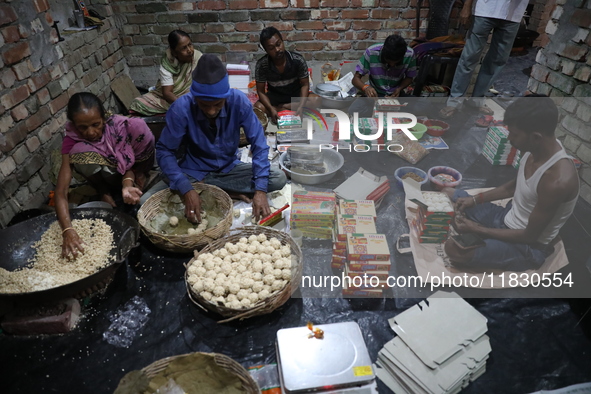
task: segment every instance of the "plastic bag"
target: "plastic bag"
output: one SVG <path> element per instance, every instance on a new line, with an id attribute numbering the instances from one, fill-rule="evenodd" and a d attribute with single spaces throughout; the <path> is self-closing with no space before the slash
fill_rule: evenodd
<path id="1" fill-rule="evenodd" d="M 395 151 L 398 149 L 392 149 L 390 150 L 400 157 L 413 165 L 417 163 L 430 152 L 417 141 L 411 140 L 405 134 L 400 133 L 395 135 L 390 143 L 393 144 L 399 144 L 402 149 L 399 148 L 400 151 Z"/>

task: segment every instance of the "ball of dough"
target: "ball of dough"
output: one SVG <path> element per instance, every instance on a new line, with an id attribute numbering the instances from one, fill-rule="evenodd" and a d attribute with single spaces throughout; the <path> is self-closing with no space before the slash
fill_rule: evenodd
<path id="1" fill-rule="evenodd" d="M 178 217 L 174 216 L 172 216 L 169 218 L 169 222 L 170 226 L 174 227 L 178 226 L 179 221 Z"/>

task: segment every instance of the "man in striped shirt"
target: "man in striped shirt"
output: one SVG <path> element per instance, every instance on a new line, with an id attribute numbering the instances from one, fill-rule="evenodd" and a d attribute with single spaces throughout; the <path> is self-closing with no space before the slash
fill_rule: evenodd
<path id="1" fill-rule="evenodd" d="M 259 101 L 254 106 L 264 111 L 270 118 L 273 123 L 277 123 L 277 112 L 286 109 L 291 109 L 301 116 L 306 97 L 309 95 L 309 76 L 307 64 L 303 56 L 298 53 L 285 50 L 284 42 L 280 33 L 275 27 L 268 27 L 262 30 L 260 37 L 260 44 L 267 54 L 257 61 L 255 72 L 256 86 L 259 97 Z M 292 107 L 292 98 L 300 98 L 299 103 Z M 269 90 L 266 91 L 266 84 Z"/>
<path id="2" fill-rule="evenodd" d="M 412 49 L 408 47 L 404 39 L 398 35 L 390 35 L 383 44 L 376 44 L 369 47 L 359 61 L 352 81 L 353 85 L 367 97 L 397 97 L 404 95 L 403 90 L 410 85 L 417 74 L 416 58 Z M 349 113 L 358 112 L 360 117 L 370 117 L 373 109 L 362 103 L 366 100 L 358 100 L 350 106 Z M 361 78 L 369 74 L 368 83 L 364 83 Z"/>

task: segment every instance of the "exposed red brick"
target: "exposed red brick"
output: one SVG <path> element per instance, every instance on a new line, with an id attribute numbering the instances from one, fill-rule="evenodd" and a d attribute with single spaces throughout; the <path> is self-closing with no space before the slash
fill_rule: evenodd
<path id="1" fill-rule="evenodd" d="M 37 92 L 36 96 L 39 103 L 39 104 L 43 105 L 50 101 L 50 97 L 51 99 L 49 92 L 47 88 L 43 88 Z"/>
<path id="2" fill-rule="evenodd" d="M 42 71 L 42 72 L 29 78 L 28 82 L 27 82 L 30 92 L 33 93 L 35 92 L 46 85 L 51 81 L 51 77 L 49 72 L 47 71 Z"/>
<path id="3" fill-rule="evenodd" d="M 581 61 L 587 53 L 589 49 L 585 46 L 570 43 L 565 45 L 562 49 L 557 52 L 559 55 L 577 61 Z"/>
<path id="4" fill-rule="evenodd" d="M 229 0 L 229 8 L 233 10 L 238 9 L 257 9 L 258 7 L 258 3 L 260 3 L 256 0 Z"/>
<path id="5" fill-rule="evenodd" d="M 7 43 L 11 43 L 19 41 L 20 37 L 18 26 L 14 25 L 3 28 L 3 29 L 0 30 L 5 42 Z"/>
<path id="6" fill-rule="evenodd" d="M 27 85 L 22 85 L 17 88 L 12 90 L 5 95 L 0 98 L 0 103 L 7 109 L 12 108 L 29 97 L 30 94 Z"/>
<path id="7" fill-rule="evenodd" d="M 369 17 L 369 10 L 342 10 L 341 15 L 342 19 L 368 19 Z"/>
<path id="8" fill-rule="evenodd" d="M 133 41 L 132 37 L 128 36 L 124 36 L 126 37 L 123 37 L 123 45 L 126 46 L 131 46 L 133 45 Z"/>
<path id="9" fill-rule="evenodd" d="M 302 51 L 318 51 L 323 49 L 324 47 L 324 43 L 318 42 L 300 42 L 296 44 L 296 46 L 297 50 Z"/>
<path id="10" fill-rule="evenodd" d="M 340 34 L 336 32 L 317 32 L 315 35 L 316 39 L 319 40 L 339 40 L 340 38 Z"/>
<path id="11" fill-rule="evenodd" d="M 41 107 L 37 112 L 29 117 L 25 122 L 26 127 L 29 132 L 33 131 L 45 122 L 51 118 L 50 110 L 46 107 Z"/>
<path id="12" fill-rule="evenodd" d="M 397 21 L 392 21 L 390 26 L 394 29 L 401 29 L 408 28 L 409 26 L 409 21 L 407 20 L 395 20 Z"/>
<path id="13" fill-rule="evenodd" d="M 226 9 L 226 6 L 225 1 L 215 0 L 204 0 L 206 1 L 201 1 L 197 2 L 197 8 L 201 10 L 222 10 Z"/>
<path id="14" fill-rule="evenodd" d="M 399 14 L 399 11 L 395 10 L 387 9 L 377 9 L 371 11 L 371 18 L 374 19 L 394 19 L 398 18 Z M 403 18 L 414 18 L 416 15 L 416 11 L 412 10 L 413 14 L 413 15 L 409 17 L 404 17 L 403 15 Z"/>
<path id="15" fill-rule="evenodd" d="M 257 44 L 245 43 L 232 43 L 234 44 L 230 44 L 230 50 L 233 51 L 241 51 L 252 52 L 256 52 L 259 48 Z"/>
<path id="16" fill-rule="evenodd" d="M 326 21 L 325 23 L 327 31 L 328 30 L 338 30 L 343 31 L 348 30 L 351 24 L 351 22 L 341 21 Z"/>
<path id="17" fill-rule="evenodd" d="M 337 19 L 339 16 L 339 10 L 315 10 L 313 11 L 312 12 L 311 19 L 318 19 L 322 20 L 331 19 Z"/>
<path id="18" fill-rule="evenodd" d="M 347 0 L 321 0 L 320 3 L 320 7 L 327 8 L 345 8 L 349 7 L 351 1 Z"/>
<path id="19" fill-rule="evenodd" d="M 264 26 L 262 22 L 239 22 L 235 24 L 235 30 L 238 31 L 261 31 Z"/>
<path id="20" fill-rule="evenodd" d="M 381 22 L 377 21 L 354 21 L 351 27 L 355 30 L 379 30 L 381 27 Z"/>
<path id="21" fill-rule="evenodd" d="M 370 8 L 374 8 L 378 6 L 379 0 L 351 0 L 351 6 L 355 8 L 365 7 Z"/>
<path id="22" fill-rule="evenodd" d="M 288 41 L 310 41 L 314 39 L 314 33 L 312 32 L 301 32 L 295 31 L 290 33 L 286 35 L 286 37 Z"/>
<path id="23" fill-rule="evenodd" d="M 67 93 L 63 93 L 49 103 L 49 107 L 52 115 L 56 113 L 60 110 L 66 107 L 67 103 L 68 103 L 69 97 Z"/>
<path id="24" fill-rule="evenodd" d="M 290 5 L 295 8 L 318 8 L 319 6 L 320 0 L 290 0 Z"/>
<path id="25" fill-rule="evenodd" d="M 336 42 L 332 41 L 334 42 L 328 42 L 327 45 L 327 49 L 330 50 L 347 50 L 351 49 L 351 44 L 352 43 L 348 42 L 339 41 L 341 42 Z"/>
<path id="26" fill-rule="evenodd" d="M 0 7 L 0 26 L 8 24 L 17 20 L 17 16 L 14 10 L 11 6 L 5 4 L 1 4 Z"/>
<path id="27" fill-rule="evenodd" d="M 31 54 L 30 49 L 28 42 L 22 42 L 16 44 L 11 48 L 3 53 L 2 52 L 2 57 L 6 65 L 11 65 L 20 61 Z"/>
<path id="28" fill-rule="evenodd" d="M 575 9 L 575 10 L 571 18 L 571 23 L 572 23 L 578 26 L 586 28 L 591 28 L 591 9 Z"/>
<path id="29" fill-rule="evenodd" d="M 174 11 L 191 11 L 196 9 L 196 4 L 192 2 L 176 2 L 174 3 L 169 3 L 168 6 L 169 10 Z"/>
<path id="30" fill-rule="evenodd" d="M 324 25 L 322 21 L 302 21 L 300 22 L 296 22 L 295 27 L 299 30 L 322 30 L 324 29 Z"/>
<path id="31" fill-rule="evenodd" d="M 290 31 L 294 30 L 293 23 L 291 22 L 269 22 L 264 26 L 269 27 L 267 26 L 272 26 L 276 28 L 281 32 L 286 31 Z"/>
<path id="32" fill-rule="evenodd" d="M 19 24 L 19 33 L 21 38 L 27 38 L 29 37 L 29 33 L 25 27 L 21 24 Z"/>
<path id="33" fill-rule="evenodd" d="M 356 41 L 359 40 L 364 40 L 370 38 L 370 34 L 369 32 L 361 31 L 357 32 L 351 31 L 349 31 L 345 33 L 345 39 L 348 40 L 352 40 Z"/>
<path id="34" fill-rule="evenodd" d="M 17 122 L 26 118 L 29 114 L 27 108 L 22 104 L 21 104 L 12 109 L 10 113 L 13 119 Z"/>
<path id="35" fill-rule="evenodd" d="M 194 42 L 218 42 L 218 36 L 213 34 L 201 33 L 203 34 L 192 34 L 191 37 Z"/>
<path id="36" fill-rule="evenodd" d="M 289 2 L 288 0 L 260 0 L 259 3 L 259 7 L 262 8 L 285 8 L 288 6 Z"/>
<path id="37" fill-rule="evenodd" d="M 5 68 L 0 74 L 0 80 L 5 88 L 10 88 L 13 86 L 16 81 L 16 77 L 14 73 L 11 69 L 7 68 Z"/>
<path id="38" fill-rule="evenodd" d="M 36 11 L 39 13 L 43 12 L 49 9 L 49 5 L 47 1 L 48 0 L 34 0 L 33 3 Z"/>

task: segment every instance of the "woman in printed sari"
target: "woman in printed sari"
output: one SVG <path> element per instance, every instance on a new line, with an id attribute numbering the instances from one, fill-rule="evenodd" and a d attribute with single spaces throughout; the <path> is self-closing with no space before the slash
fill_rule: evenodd
<path id="1" fill-rule="evenodd" d="M 116 206 L 113 196 L 121 195 L 126 204 L 137 204 L 142 194 L 142 190 L 145 185 L 147 174 L 154 164 L 154 136 L 144 121 L 139 118 L 129 118 L 119 115 L 107 116 L 104 108 L 98 97 L 91 93 L 75 93 L 68 102 L 66 131 L 62 146 L 62 162 L 58 177 L 55 196 L 57 216 L 62 230 L 63 239 L 62 254 L 66 257 L 75 257 L 84 250 L 81 240 L 71 224 L 68 206 L 68 193 L 73 171 L 79 173 L 97 190 L 102 200 Z"/>
<path id="2" fill-rule="evenodd" d="M 187 33 L 180 30 L 174 30 L 168 36 L 169 47 L 162 58 L 160 68 L 160 78 L 154 90 L 135 99 L 130 106 L 131 111 L 144 116 L 151 116 L 166 113 L 171 103 L 189 91 L 192 81 L 192 72 L 196 66 L 198 60 L 202 55 L 200 51 L 194 49 L 193 45 Z"/>

